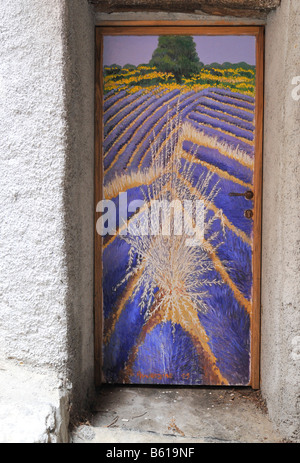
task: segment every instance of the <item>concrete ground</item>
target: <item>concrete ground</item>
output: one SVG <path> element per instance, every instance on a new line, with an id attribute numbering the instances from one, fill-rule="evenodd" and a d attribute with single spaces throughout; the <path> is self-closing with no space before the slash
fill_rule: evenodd
<path id="1" fill-rule="evenodd" d="M 76 443 L 223 443 L 274 443 L 282 442 L 282 438 L 272 425 L 269 419 L 263 402 L 259 393 L 247 388 L 181 388 L 131 387 L 116 386 L 112 387 L 103 387 L 100 391 L 91 417 L 83 423 L 75 427 L 71 435 L 71 442 Z"/>

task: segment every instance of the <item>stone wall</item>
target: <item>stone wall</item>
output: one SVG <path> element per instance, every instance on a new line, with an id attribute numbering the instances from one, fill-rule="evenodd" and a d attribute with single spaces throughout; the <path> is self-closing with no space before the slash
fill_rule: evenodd
<path id="1" fill-rule="evenodd" d="M 2 356 L 13 358 L 37 365 L 47 365 L 59 369 L 67 363 L 66 335 L 67 331 L 67 317 L 65 306 L 68 289 L 68 279 L 65 248 L 64 217 L 64 185 L 66 140 L 68 129 L 66 113 L 66 88 L 64 70 L 65 45 L 63 24 L 64 14 L 64 3 L 59 0 L 41 4 L 39 0 L 3 1 L 0 6 L 1 24 L 1 124 L 0 128 L 1 150 L 1 211 L 1 257 L 0 261 L 1 309 L 1 326 L 0 347 Z"/>
<path id="2" fill-rule="evenodd" d="M 273 421 L 279 426 L 282 433 L 288 437 L 300 440 L 300 262 L 300 145 L 299 141 L 300 113 L 300 100 L 296 101 L 292 97 L 292 92 L 295 87 L 292 83 L 293 78 L 300 75 L 300 43 L 299 39 L 300 19 L 300 2 L 296 0 L 284 0 L 278 10 L 268 16 L 266 31 L 265 78 L 265 109 L 263 193 L 262 290 L 261 382 L 262 392 L 267 401 L 269 413 Z"/>
<path id="3" fill-rule="evenodd" d="M 85 406 L 93 390 L 93 147 L 94 93 L 94 26 L 90 8 L 86 0 L 52 0 L 48 2 L 37 0 L 2 0 L 0 7 L 0 50 L 1 58 L 0 81 L 0 147 L 1 178 L 0 195 L 1 250 L 0 263 L 0 352 L 6 371 L 17 366 L 29 368 L 50 378 L 53 389 L 53 377 L 57 377 L 57 387 L 61 395 L 68 396 L 74 410 Z"/>
<path id="4" fill-rule="evenodd" d="M 133 12 L 166 11 L 169 13 L 179 12 L 184 13 L 206 13 L 212 15 L 221 15 L 226 16 L 230 15 L 236 17 L 256 17 L 254 18 L 264 17 L 266 14 L 279 5 L 281 0 L 190 0 L 187 2 L 180 0 L 96 0 L 88 0 L 94 7 L 96 11 L 108 13 L 125 12 Z"/>

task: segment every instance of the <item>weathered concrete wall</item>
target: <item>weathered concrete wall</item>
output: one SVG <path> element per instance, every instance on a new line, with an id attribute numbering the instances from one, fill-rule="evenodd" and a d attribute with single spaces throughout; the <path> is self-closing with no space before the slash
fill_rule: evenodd
<path id="1" fill-rule="evenodd" d="M 264 131 L 263 220 L 262 287 L 262 326 L 261 367 L 262 391 L 267 401 L 270 416 L 286 437 L 300 440 L 300 261 L 300 149 L 299 138 L 300 116 L 300 101 L 295 101 L 292 97 L 292 78 L 300 74 L 300 44 L 299 40 L 300 20 L 300 0 L 284 0 L 276 11 L 268 16 L 266 31 L 265 86 L 265 126 Z"/>
<path id="2" fill-rule="evenodd" d="M 52 0 L 48 3 L 37 0 L 2 0 L 0 7 L 0 50 L 1 58 L 0 81 L 0 117 L 1 161 L 0 212 L 1 235 L 0 278 L 1 309 L 0 314 L 0 351 L 2 359 L 15 359 L 45 374 L 49 369 L 52 386 L 54 371 L 62 394 L 73 391 L 74 406 L 83 404 L 93 383 L 93 145 L 94 29 L 92 16 L 86 0 Z"/>
<path id="3" fill-rule="evenodd" d="M 67 345 L 68 351 L 68 375 L 72 384 L 72 403 L 76 410 L 88 405 L 92 399 L 94 390 L 94 341 L 93 306 L 94 216 L 94 60 L 94 17 L 86 0 L 66 0 L 67 12 L 65 26 L 67 56 L 65 61 L 66 105 L 68 128 L 66 159 L 64 177 L 64 230 L 68 280 L 68 286 L 66 304 L 68 327 Z"/>

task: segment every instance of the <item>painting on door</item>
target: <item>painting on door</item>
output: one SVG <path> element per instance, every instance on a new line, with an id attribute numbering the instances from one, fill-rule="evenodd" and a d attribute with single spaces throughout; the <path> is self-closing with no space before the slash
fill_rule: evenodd
<path id="1" fill-rule="evenodd" d="M 200 35 L 104 35 L 102 79 L 103 93 L 103 204 L 98 228 L 103 236 L 102 255 L 103 319 L 102 373 L 104 382 L 134 384 L 216 385 L 246 385 L 250 384 L 251 344 L 251 319 L 253 288 L 252 264 L 253 250 L 253 179 L 255 153 L 256 37 L 249 35 L 206 36 Z"/>

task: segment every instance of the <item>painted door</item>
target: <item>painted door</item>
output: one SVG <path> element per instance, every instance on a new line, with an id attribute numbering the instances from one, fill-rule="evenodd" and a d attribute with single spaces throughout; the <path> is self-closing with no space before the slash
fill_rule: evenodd
<path id="1" fill-rule="evenodd" d="M 256 28 L 224 28 L 174 28 L 168 35 L 163 27 L 136 33 L 134 28 L 103 29 L 98 32 L 98 50 L 99 54 L 97 89 L 98 147 L 96 165 L 97 236 L 96 241 L 96 305 L 97 369 L 101 369 L 101 380 L 106 383 L 192 385 L 258 385 L 258 339 L 260 222 L 261 120 L 261 93 L 262 29 Z"/>

